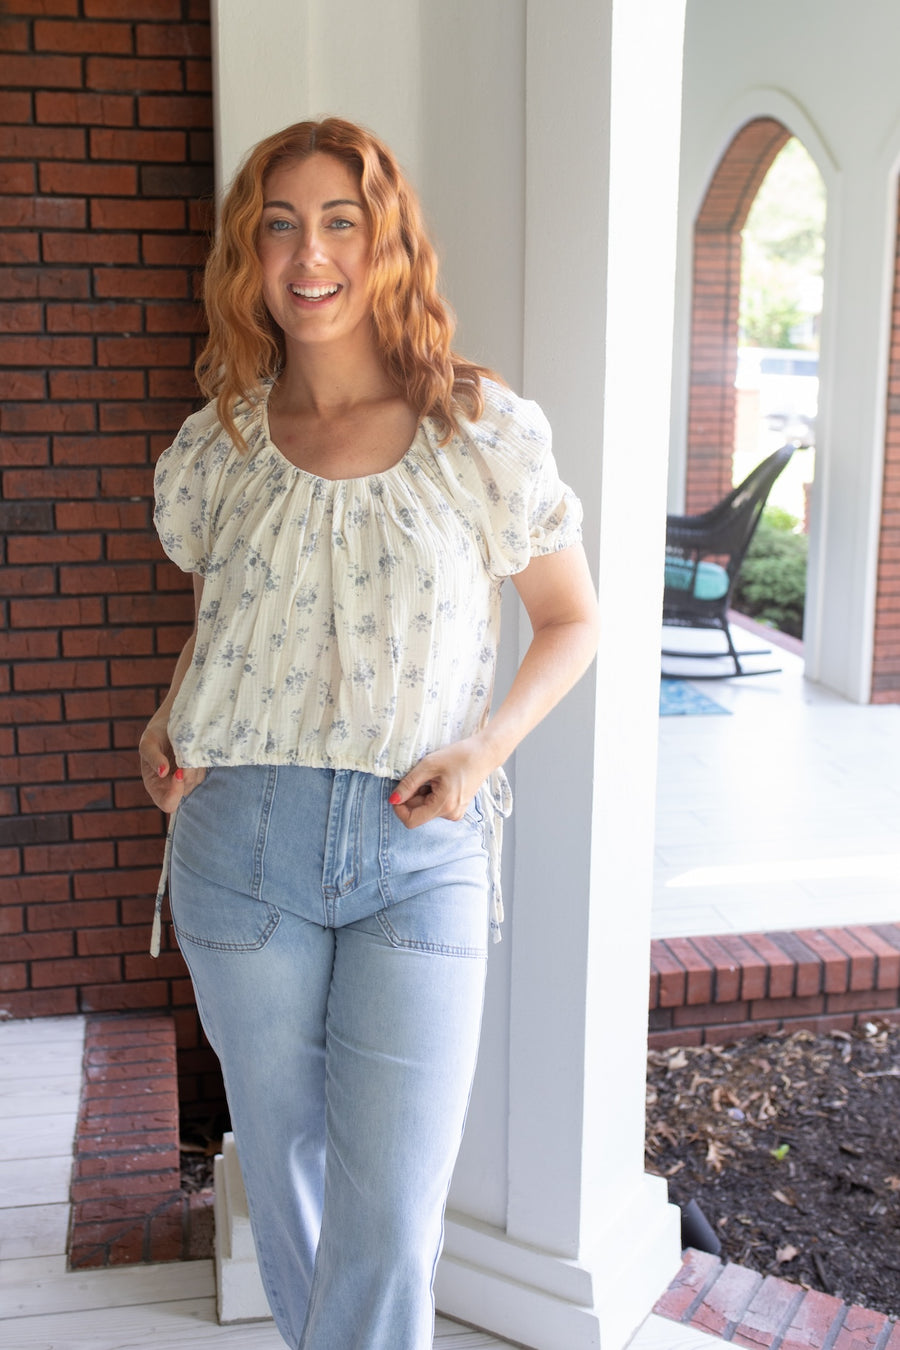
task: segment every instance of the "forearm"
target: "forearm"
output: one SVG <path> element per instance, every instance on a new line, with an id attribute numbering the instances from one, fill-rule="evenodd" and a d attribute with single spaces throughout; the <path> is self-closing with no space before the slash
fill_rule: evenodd
<path id="1" fill-rule="evenodd" d="M 592 615 L 581 619 L 547 626 L 535 633 L 508 692 L 477 738 L 484 749 L 486 761 L 490 763 L 489 772 L 505 762 L 525 737 L 569 691 L 587 670 L 595 654 L 597 642 L 597 627 Z"/>

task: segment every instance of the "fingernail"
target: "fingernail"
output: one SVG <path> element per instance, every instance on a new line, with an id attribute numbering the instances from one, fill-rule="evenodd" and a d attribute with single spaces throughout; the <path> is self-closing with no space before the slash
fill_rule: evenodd
<path id="1" fill-rule="evenodd" d="M 179 767 L 175 770 L 174 777 L 177 781 L 182 781 L 184 777 L 184 773 L 183 769 Z"/>
<path id="2" fill-rule="evenodd" d="M 401 796 L 399 790 L 394 790 L 389 797 L 389 803 L 393 805 L 399 804 L 401 800 Z"/>
<path id="3" fill-rule="evenodd" d="M 167 765 L 164 763 L 158 765 L 157 771 L 158 777 L 164 777 L 167 771 Z"/>

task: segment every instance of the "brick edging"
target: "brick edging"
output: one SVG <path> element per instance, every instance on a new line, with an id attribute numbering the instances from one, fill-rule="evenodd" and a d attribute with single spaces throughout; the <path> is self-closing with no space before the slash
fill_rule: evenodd
<path id="1" fill-rule="evenodd" d="M 784 1350 L 809 1350 L 810 1346 L 828 1346 L 830 1350 L 900 1350 L 900 1325 L 884 1314 L 856 1305 L 848 1305 L 838 1297 L 802 1287 L 775 1276 L 765 1276 L 734 1263 L 724 1264 L 715 1256 L 690 1249 L 684 1252 L 681 1270 L 653 1309 L 656 1314 L 739 1345 L 769 1346 Z"/>
<path id="2" fill-rule="evenodd" d="M 657 939 L 652 942 L 649 1000 L 651 1048 L 660 1049 L 673 1044 L 696 1045 L 786 1029 L 847 1030 L 871 1016 L 900 1016 L 900 922 L 759 933 Z"/>
<path id="3" fill-rule="evenodd" d="M 207 1223 L 196 1222 L 210 1200 L 205 1196 L 189 1196 L 181 1190 L 175 1024 L 169 1016 L 94 1016 L 87 1019 L 81 1100 L 75 1138 L 68 1256 L 70 1269 L 177 1260 L 204 1255 L 202 1236 Z"/>

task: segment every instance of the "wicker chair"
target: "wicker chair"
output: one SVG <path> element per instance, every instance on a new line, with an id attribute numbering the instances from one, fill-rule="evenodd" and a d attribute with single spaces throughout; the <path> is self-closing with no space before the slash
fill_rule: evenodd
<path id="1" fill-rule="evenodd" d="M 738 573 L 772 487 L 792 456 L 795 447 L 787 444 L 759 464 L 742 483 L 711 509 L 695 516 L 667 516 L 667 523 L 663 625 L 667 626 L 722 631 L 728 648 L 723 651 L 688 651 L 663 648 L 662 656 L 701 660 L 731 658 L 734 670 L 713 674 L 690 674 L 689 679 L 709 679 L 775 672 L 771 670 L 744 670 L 739 656 L 769 654 L 770 648 L 737 653 L 729 630 L 728 612 Z"/>

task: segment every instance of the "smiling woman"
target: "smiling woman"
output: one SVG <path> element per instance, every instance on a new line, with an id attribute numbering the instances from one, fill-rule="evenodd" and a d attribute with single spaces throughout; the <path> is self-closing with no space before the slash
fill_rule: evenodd
<path id="1" fill-rule="evenodd" d="M 588 666 L 596 645 L 596 604 L 580 540 L 580 505 L 558 475 L 543 414 L 451 350 L 452 328 L 413 194 L 388 150 L 362 129 L 333 119 L 291 127 L 253 150 L 227 197 L 205 284 L 211 335 L 198 372 L 211 403 L 188 420 L 156 467 L 156 525 L 169 556 L 196 577 L 197 621 L 164 702 L 141 738 L 142 770 L 149 793 L 171 815 L 171 913 L 210 1042 L 220 1057 L 264 1284 L 279 1328 L 292 1350 L 428 1350 L 433 1336 L 433 1275 L 442 1240 L 444 1206 L 465 1117 L 478 1044 L 489 932 L 499 937 L 501 821 L 511 805 L 502 762 Z M 503 581 L 511 577 L 532 624 L 533 638 L 506 699 L 491 710 Z"/>

